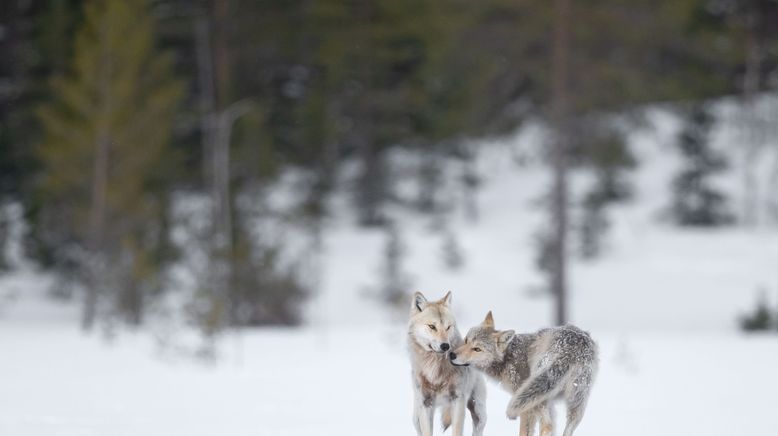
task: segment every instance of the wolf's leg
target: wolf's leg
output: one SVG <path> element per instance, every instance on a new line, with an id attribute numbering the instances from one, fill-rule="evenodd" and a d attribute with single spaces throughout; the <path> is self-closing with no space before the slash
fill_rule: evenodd
<path id="1" fill-rule="evenodd" d="M 583 417 L 587 404 L 591 382 L 591 372 L 586 372 L 576 378 L 571 385 L 571 392 L 568 392 L 566 400 L 567 406 L 567 421 L 563 436 L 571 436 L 579 424 Z"/>
<path id="2" fill-rule="evenodd" d="M 417 434 L 417 436 L 422 436 L 422 433 L 420 423 L 419 409 L 417 404 L 414 404 L 413 419 L 412 417 L 413 424 Z"/>
<path id="3" fill-rule="evenodd" d="M 571 436 L 581 420 L 583 415 L 583 409 L 569 407 L 567 413 L 567 422 L 564 431 L 563 436 Z"/>
<path id="4" fill-rule="evenodd" d="M 553 436 L 554 414 L 553 407 L 547 402 L 539 406 L 540 424 L 540 436 Z"/>
<path id="5" fill-rule="evenodd" d="M 452 436 L 462 436 L 463 432 L 465 413 L 466 402 L 466 397 L 461 395 L 455 399 L 451 400 L 452 420 Z"/>
<path id="6" fill-rule="evenodd" d="M 585 391 L 568 399 L 567 404 L 567 423 L 563 435 L 566 436 L 571 436 L 583 417 L 584 412 L 586 407 L 587 399 Z"/>
<path id="7" fill-rule="evenodd" d="M 482 436 L 486 422 L 485 391 L 482 384 L 480 388 L 476 388 L 467 403 L 467 408 L 469 409 L 473 426 L 473 436 Z"/>
<path id="8" fill-rule="evenodd" d="M 529 412 L 522 414 L 520 418 L 520 436 L 533 436 L 536 423 L 537 417 L 534 410 Z"/>
<path id="9" fill-rule="evenodd" d="M 432 405 L 420 399 L 416 399 L 414 403 L 414 415 L 413 419 L 415 428 L 416 428 L 418 436 L 432 436 L 432 432 L 434 413 Z"/>

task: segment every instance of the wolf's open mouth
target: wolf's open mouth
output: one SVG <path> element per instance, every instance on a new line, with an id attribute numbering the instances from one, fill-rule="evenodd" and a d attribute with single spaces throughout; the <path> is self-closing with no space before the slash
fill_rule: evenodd
<path id="1" fill-rule="evenodd" d="M 461 367 L 465 367 L 470 366 L 469 362 L 468 364 L 459 364 L 452 362 L 451 361 L 452 365 Z"/>

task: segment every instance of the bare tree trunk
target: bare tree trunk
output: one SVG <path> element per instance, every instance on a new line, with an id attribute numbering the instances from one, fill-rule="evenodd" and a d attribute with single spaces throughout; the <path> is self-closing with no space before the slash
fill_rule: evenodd
<path id="1" fill-rule="evenodd" d="M 200 71 L 201 97 L 200 103 L 203 108 L 203 166 L 204 176 L 211 191 L 212 208 L 211 219 L 210 264 L 208 268 L 208 277 L 210 292 L 210 306 L 206 328 L 209 334 L 214 334 L 225 325 L 230 292 L 232 239 L 229 182 L 229 150 L 230 134 L 225 129 L 224 115 L 222 111 L 226 106 L 229 84 L 229 73 L 226 32 L 229 15 L 229 0 L 206 0 L 208 4 L 208 15 L 198 26 L 198 62 Z"/>
<path id="2" fill-rule="evenodd" d="M 211 295 L 211 305 L 206 327 L 208 333 L 212 335 L 222 329 L 228 321 L 231 313 L 233 273 L 233 217 L 231 184 L 231 156 L 230 147 L 232 128 L 235 121 L 251 109 L 251 101 L 243 100 L 229 104 L 229 89 L 230 71 L 227 34 L 229 18 L 229 0 L 210 0 L 208 10 L 198 20 L 195 30 L 197 49 L 202 134 L 203 162 L 203 177 L 210 189 L 212 202 L 211 219 L 210 263 L 207 273 Z M 213 26 L 209 19 L 213 16 Z"/>
<path id="3" fill-rule="evenodd" d="M 217 304 L 215 318 L 218 325 L 227 321 L 228 309 L 231 305 L 233 234 L 232 222 L 233 222 L 231 197 L 230 148 L 232 127 L 235 121 L 251 109 L 251 104 L 249 100 L 241 100 L 231 105 L 216 115 L 212 126 L 213 130 L 212 169 L 213 226 L 212 283 L 215 300 Z"/>
<path id="4" fill-rule="evenodd" d="M 479 177 L 476 165 L 478 157 L 476 148 L 466 143 L 464 146 L 465 154 L 463 159 L 462 174 L 462 181 L 463 187 L 462 194 L 464 214 L 467 219 L 471 222 L 476 223 L 480 217 L 477 195 L 477 186 L 479 182 Z"/>
<path id="5" fill-rule="evenodd" d="M 770 172 L 767 183 L 767 191 L 771 194 L 766 198 L 767 206 L 767 217 L 770 223 L 774 225 L 778 222 L 778 152 L 775 152 Z"/>
<path id="6" fill-rule="evenodd" d="M 386 163 L 382 152 L 374 139 L 374 125 L 369 119 L 365 119 L 360 127 L 360 157 L 362 164 L 358 185 L 358 204 L 361 224 L 367 226 L 379 226 L 385 223 L 382 208 L 386 192 Z"/>
<path id="7" fill-rule="evenodd" d="M 230 96 L 230 59 L 228 35 L 229 22 L 230 0 L 212 0 L 212 7 L 214 20 L 213 35 L 213 49 L 212 53 L 213 61 L 214 95 L 217 107 L 220 110 L 227 107 Z"/>
<path id="8" fill-rule="evenodd" d="M 386 223 L 382 208 L 386 194 L 386 179 L 384 154 L 381 145 L 377 142 L 376 125 L 376 117 L 377 103 L 368 96 L 371 90 L 375 85 L 371 72 L 372 68 L 372 53 L 368 45 L 362 45 L 358 53 L 357 74 L 360 78 L 362 89 L 357 97 L 356 106 L 360 112 L 356 130 L 356 142 L 359 147 L 359 157 L 362 165 L 357 186 L 357 197 L 361 225 L 368 226 L 380 226 Z M 375 7 L 374 2 L 363 1 L 357 3 L 355 14 L 365 23 L 370 23 L 370 17 Z M 370 36 L 371 28 L 367 25 L 362 28 L 361 37 L 367 40 Z"/>
<path id="9" fill-rule="evenodd" d="M 745 45 L 746 59 L 743 83 L 743 94 L 744 108 L 742 115 L 741 127 L 743 131 L 743 166 L 742 170 L 743 180 L 743 207 L 742 216 L 743 224 L 747 226 L 753 226 L 757 224 L 758 218 L 757 207 L 757 176 L 755 168 L 761 145 L 761 138 L 757 130 L 761 128 L 759 125 L 755 98 L 759 88 L 761 59 L 762 55 L 759 40 L 756 29 L 757 23 L 756 11 L 751 11 L 747 16 Z"/>
<path id="10" fill-rule="evenodd" d="M 209 166 L 211 147 L 213 140 L 212 115 L 214 111 L 214 88 L 213 63 L 210 40 L 211 36 L 211 27 L 208 12 L 203 10 L 196 19 L 195 28 L 195 39 L 198 71 L 199 105 L 201 123 L 203 177 L 207 182 L 210 172 Z"/>
<path id="11" fill-rule="evenodd" d="M 570 39 L 569 30 L 570 4 L 569 0 L 554 0 L 554 26 L 552 64 L 551 114 L 554 128 L 553 161 L 554 178 L 552 196 L 552 211 L 554 227 L 553 244 L 553 267 L 551 284 L 553 293 L 556 297 L 555 320 L 558 325 L 566 323 L 568 314 L 567 299 L 567 258 L 566 253 L 568 220 L 567 209 L 568 188 L 567 183 L 567 158 L 569 143 L 569 103 L 568 98 L 569 62 L 569 49 Z"/>
<path id="12" fill-rule="evenodd" d="M 213 227 L 213 242 L 212 267 L 214 294 L 218 313 L 214 314 L 218 325 L 227 321 L 228 307 L 230 299 L 231 289 L 230 285 L 232 254 L 232 223 L 230 183 L 230 129 L 224 113 L 219 113 L 214 120 L 214 139 L 211 152 L 212 162 L 211 175 L 212 173 Z"/>
<path id="13" fill-rule="evenodd" d="M 337 173 L 339 154 L 339 145 L 336 138 L 332 137 L 326 137 L 323 146 L 323 156 L 321 164 L 321 174 L 325 187 L 325 191 L 331 190 L 335 185 L 337 181 L 335 180 Z M 337 101 L 328 103 L 326 110 L 327 119 L 334 123 L 340 111 L 340 106 Z"/>
<path id="14" fill-rule="evenodd" d="M 214 182 L 216 175 L 213 169 L 219 167 L 214 153 L 216 140 L 217 120 L 215 113 L 215 99 L 212 36 L 212 27 L 211 23 L 212 7 L 210 0 L 203 0 L 203 9 L 196 19 L 194 30 L 196 49 L 201 133 L 202 161 L 202 174 L 204 185 L 211 189 L 212 208 L 211 213 L 209 249 L 209 262 L 206 273 L 207 286 L 210 293 L 209 307 L 203 327 L 209 335 L 214 334 L 219 328 L 221 321 L 220 289 L 224 285 L 220 279 L 221 273 L 221 264 L 218 260 L 218 229 L 217 218 L 219 214 L 220 202 L 217 196 Z M 213 349 L 206 349 L 209 354 Z M 205 348 L 211 347 L 210 342 Z"/>
<path id="15" fill-rule="evenodd" d="M 93 174 L 91 192 L 91 202 L 89 214 L 86 268 L 87 278 L 85 299 L 81 322 L 83 330 L 89 330 L 94 324 L 96 318 L 100 287 L 104 284 L 103 247 L 104 230 L 106 217 L 107 191 L 110 151 L 110 126 L 105 114 L 110 114 L 112 110 L 112 101 L 110 93 L 110 83 L 113 66 L 111 62 L 110 48 L 102 43 L 100 56 L 101 68 L 99 80 L 99 101 L 104 113 L 99 123 L 95 146 L 93 164 Z M 101 23 L 109 27 L 112 23 Z"/>
<path id="16" fill-rule="evenodd" d="M 98 287 L 101 281 L 100 277 L 103 272 L 101 267 L 95 263 L 99 261 L 102 243 L 105 221 L 109 153 L 110 143 L 104 134 L 101 134 L 96 144 L 93 166 L 93 178 L 91 196 L 91 206 L 89 216 L 89 234 L 87 266 L 88 282 L 86 288 L 85 302 L 82 315 L 82 328 L 87 331 L 93 326 L 96 316 L 98 300 Z"/>

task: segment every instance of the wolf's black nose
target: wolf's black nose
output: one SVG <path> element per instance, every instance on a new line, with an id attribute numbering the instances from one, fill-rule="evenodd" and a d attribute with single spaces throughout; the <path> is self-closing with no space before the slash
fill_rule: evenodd
<path id="1" fill-rule="evenodd" d="M 442 351 L 446 351 L 450 349 L 450 345 L 447 343 L 442 343 L 440 347 Z"/>
<path id="2" fill-rule="evenodd" d="M 451 352 L 450 354 L 449 352 L 449 357 L 452 361 L 456 359 L 456 357 L 457 357 L 455 353 Z"/>

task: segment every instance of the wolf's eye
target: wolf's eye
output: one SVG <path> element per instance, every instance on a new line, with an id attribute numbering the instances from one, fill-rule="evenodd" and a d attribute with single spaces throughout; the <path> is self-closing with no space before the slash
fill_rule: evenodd
<path id="1" fill-rule="evenodd" d="M 482 349 L 478 347 L 474 347 L 472 350 L 476 352 L 481 352 L 482 350 Z"/>
<path id="2" fill-rule="evenodd" d="M 446 329 L 446 331 L 449 331 L 451 327 L 452 326 L 448 326 Z"/>
<path id="3" fill-rule="evenodd" d="M 436 329 L 435 325 L 431 324 L 428 325 L 428 326 L 431 330 L 436 331 Z"/>

